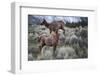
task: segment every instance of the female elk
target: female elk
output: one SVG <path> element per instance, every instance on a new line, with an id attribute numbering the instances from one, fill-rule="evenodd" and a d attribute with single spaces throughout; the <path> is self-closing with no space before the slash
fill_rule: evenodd
<path id="1" fill-rule="evenodd" d="M 49 27 L 50 32 L 50 34 L 53 30 L 54 32 L 60 30 L 58 29 L 62 29 L 64 32 L 65 34 L 64 23 L 63 21 L 54 21 L 51 23 L 46 23 L 48 22 L 44 19 L 42 23 L 41 24 L 41 25 L 45 25 L 48 29 Z"/>
<path id="2" fill-rule="evenodd" d="M 58 42 L 59 39 L 58 32 L 55 32 L 53 30 L 49 36 L 45 35 L 40 36 L 39 40 L 40 44 L 39 46 L 40 52 L 40 54 L 42 49 L 45 45 L 48 46 L 52 46 L 53 48 L 53 53 L 55 57 L 55 52 Z"/>

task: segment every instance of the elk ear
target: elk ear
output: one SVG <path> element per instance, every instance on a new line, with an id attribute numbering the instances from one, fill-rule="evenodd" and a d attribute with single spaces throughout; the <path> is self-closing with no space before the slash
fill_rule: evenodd
<path id="1" fill-rule="evenodd" d="M 46 20 L 44 18 L 40 25 L 44 25 L 46 22 Z"/>

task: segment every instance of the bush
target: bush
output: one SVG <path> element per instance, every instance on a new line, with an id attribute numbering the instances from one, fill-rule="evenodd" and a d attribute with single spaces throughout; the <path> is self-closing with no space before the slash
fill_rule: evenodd
<path id="1" fill-rule="evenodd" d="M 77 57 L 75 51 L 72 47 L 66 46 L 61 47 L 57 48 L 56 54 L 56 58 L 59 59 L 69 59 L 76 58 Z"/>

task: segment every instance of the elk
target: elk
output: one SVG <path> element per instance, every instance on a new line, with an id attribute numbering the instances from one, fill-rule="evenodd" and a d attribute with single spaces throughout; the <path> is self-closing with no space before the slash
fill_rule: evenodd
<path id="1" fill-rule="evenodd" d="M 59 36 L 58 32 L 52 31 L 49 36 L 45 35 L 41 35 L 39 38 L 39 44 L 40 54 L 42 49 L 44 46 L 52 46 L 53 48 L 53 53 L 54 55 L 52 56 L 55 56 L 55 51 L 58 43 L 59 37 Z"/>
<path id="2" fill-rule="evenodd" d="M 56 32 L 60 29 L 62 29 L 64 32 L 65 34 L 64 23 L 63 21 L 54 21 L 51 23 L 46 23 L 48 22 L 44 19 L 42 23 L 39 25 L 44 25 L 48 28 L 49 28 L 51 34 L 52 31 Z"/>

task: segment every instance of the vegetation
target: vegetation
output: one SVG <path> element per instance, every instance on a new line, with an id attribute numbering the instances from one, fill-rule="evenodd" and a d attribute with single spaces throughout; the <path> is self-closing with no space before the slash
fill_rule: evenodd
<path id="1" fill-rule="evenodd" d="M 58 45 L 57 45 L 55 53 L 55 58 L 53 55 L 54 51 L 53 53 L 53 47 L 51 46 L 47 46 L 45 45 L 42 49 L 41 54 L 39 48 L 40 43 L 39 45 L 39 39 L 40 35 L 41 35 L 45 34 L 49 36 L 50 35 L 50 31 L 43 25 L 40 25 L 40 24 L 42 20 L 41 18 L 42 18 L 43 17 L 44 19 L 43 15 L 42 17 L 41 16 L 37 17 L 36 15 L 36 17 L 31 15 L 29 15 L 28 30 L 28 59 L 29 61 L 38 60 L 47 60 L 62 59 L 75 59 L 84 58 L 88 58 L 88 18 L 86 17 L 77 17 L 75 18 L 80 20 L 75 22 L 76 21 L 73 21 L 71 22 L 66 19 L 64 27 L 65 31 L 65 34 L 62 33 L 63 31 L 64 30 L 60 31 L 60 32 Z M 51 18 L 54 20 L 57 17 L 55 16 Z"/>

